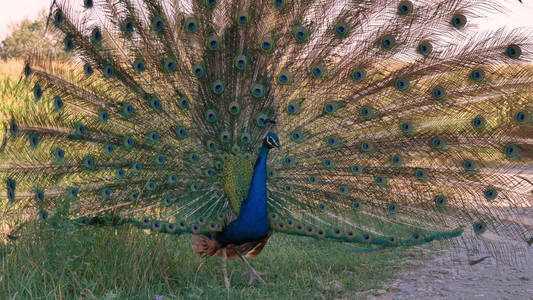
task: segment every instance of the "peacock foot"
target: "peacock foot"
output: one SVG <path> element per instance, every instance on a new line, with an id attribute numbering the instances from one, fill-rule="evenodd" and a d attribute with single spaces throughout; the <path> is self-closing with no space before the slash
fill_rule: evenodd
<path id="1" fill-rule="evenodd" d="M 265 280 L 260 276 L 269 274 L 269 272 L 258 272 L 250 266 L 249 273 L 250 278 L 248 284 L 249 286 L 253 285 L 254 281 L 256 280 L 261 282 L 264 284 L 266 284 Z"/>
<path id="2" fill-rule="evenodd" d="M 228 289 L 230 288 L 230 283 L 229 279 L 225 273 L 224 276 L 225 287 Z"/>
<path id="3" fill-rule="evenodd" d="M 262 279 L 261 275 L 265 275 L 269 273 L 267 272 L 261 273 L 256 271 L 249 263 L 243 255 L 232 245 L 233 249 L 238 256 L 246 267 L 250 276 L 249 285 L 252 285 L 255 280 L 262 282 L 264 284 L 266 284 L 265 280 Z"/>

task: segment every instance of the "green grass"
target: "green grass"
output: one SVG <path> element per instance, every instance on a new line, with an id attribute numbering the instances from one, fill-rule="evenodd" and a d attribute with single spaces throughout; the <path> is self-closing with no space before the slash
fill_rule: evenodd
<path id="1" fill-rule="evenodd" d="M 229 261 L 228 269 L 232 286 L 228 291 L 224 286 L 220 258 L 203 259 L 193 252 L 189 235 L 178 236 L 149 233 L 127 226 L 120 228 L 58 228 L 36 225 L 29 225 L 36 230 L 32 233 L 1 246 L 0 299 L 152 299 L 157 295 L 164 295 L 166 299 L 302 299 L 353 298 L 363 292 L 368 293 L 381 288 L 395 276 L 401 265 L 407 251 L 412 252 L 417 250 L 399 248 L 381 251 L 361 253 L 352 245 L 331 242 L 309 238 L 301 238 L 274 234 L 264 250 L 258 257 L 249 261 L 259 271 L 269 271 L 270 275 L 265 275 L 266 285 L 256 282 L 252 287 L 248 287 L 248 276 L 242 263 L 237 260 Z"/>

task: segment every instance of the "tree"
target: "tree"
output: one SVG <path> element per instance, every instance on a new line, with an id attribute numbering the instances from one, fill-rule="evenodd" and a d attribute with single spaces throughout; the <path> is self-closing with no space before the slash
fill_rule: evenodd
<path id="1" fill-rule="evenodd" d="M 45 34 L 45 30 L 48 14 L 43 9 L 39 14 L 37 18 L 33 20 L 27 19 L 22 20 L 21 22 L 10 26 L 11 33 L 1 42 L 0 49 L 0 57 L 5 60 L 11 58 L 25 58 L 30 55 L 36 53 L 45 54 L 57 58 L 68 56 L 63 49 L 63 42 L 59 36 L 49 30 Z"/>

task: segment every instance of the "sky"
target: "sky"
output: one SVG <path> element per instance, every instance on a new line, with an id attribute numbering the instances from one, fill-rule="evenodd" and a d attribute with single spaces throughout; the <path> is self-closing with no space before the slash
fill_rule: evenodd
<path id="1" fill-rule="evenodd" d="M 503 27 L 519 27 L 524 26 L 532 28 L 533 33 L 533 0 L 522 0 L 522 4 L 517 0 L 497 0 L 505 6 L 510 12 L 506 14 L 501 14 L 489 15 L 484 18 L 480 18 L 478 22 L 480 27 L 484 29 L 493 29 Z M 52 0 L 0 0 L 2 3 L 0 11 L 0 41 L 4 39 L 9 33 L 9 24 L 17 23 L 26 18 L 34 18 L 40 10 L 44 9 L 48 10 Z M 83 0 L 72 0 L 75 2 L 79 2 L 81 7 Z M 416 0 L 412 1 L 416 3 Z"/>

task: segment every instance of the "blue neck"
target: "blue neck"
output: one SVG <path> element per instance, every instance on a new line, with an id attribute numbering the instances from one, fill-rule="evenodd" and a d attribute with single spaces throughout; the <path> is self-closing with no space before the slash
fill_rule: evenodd
<path id="1" fill-rule="evenodd" d="M 250 187 L 247 198 L 243 201 L 239 215 L 245 214 L 249 212 L 255 214 L 253 215 L 262 214 L 267 215 L 267 205 L 266 184 L 267 172 L 266 167 L 267 157 L 270 149 L 263 146 L 260 148 L 259 155 L 254 166 L 254 171 Z"/>

